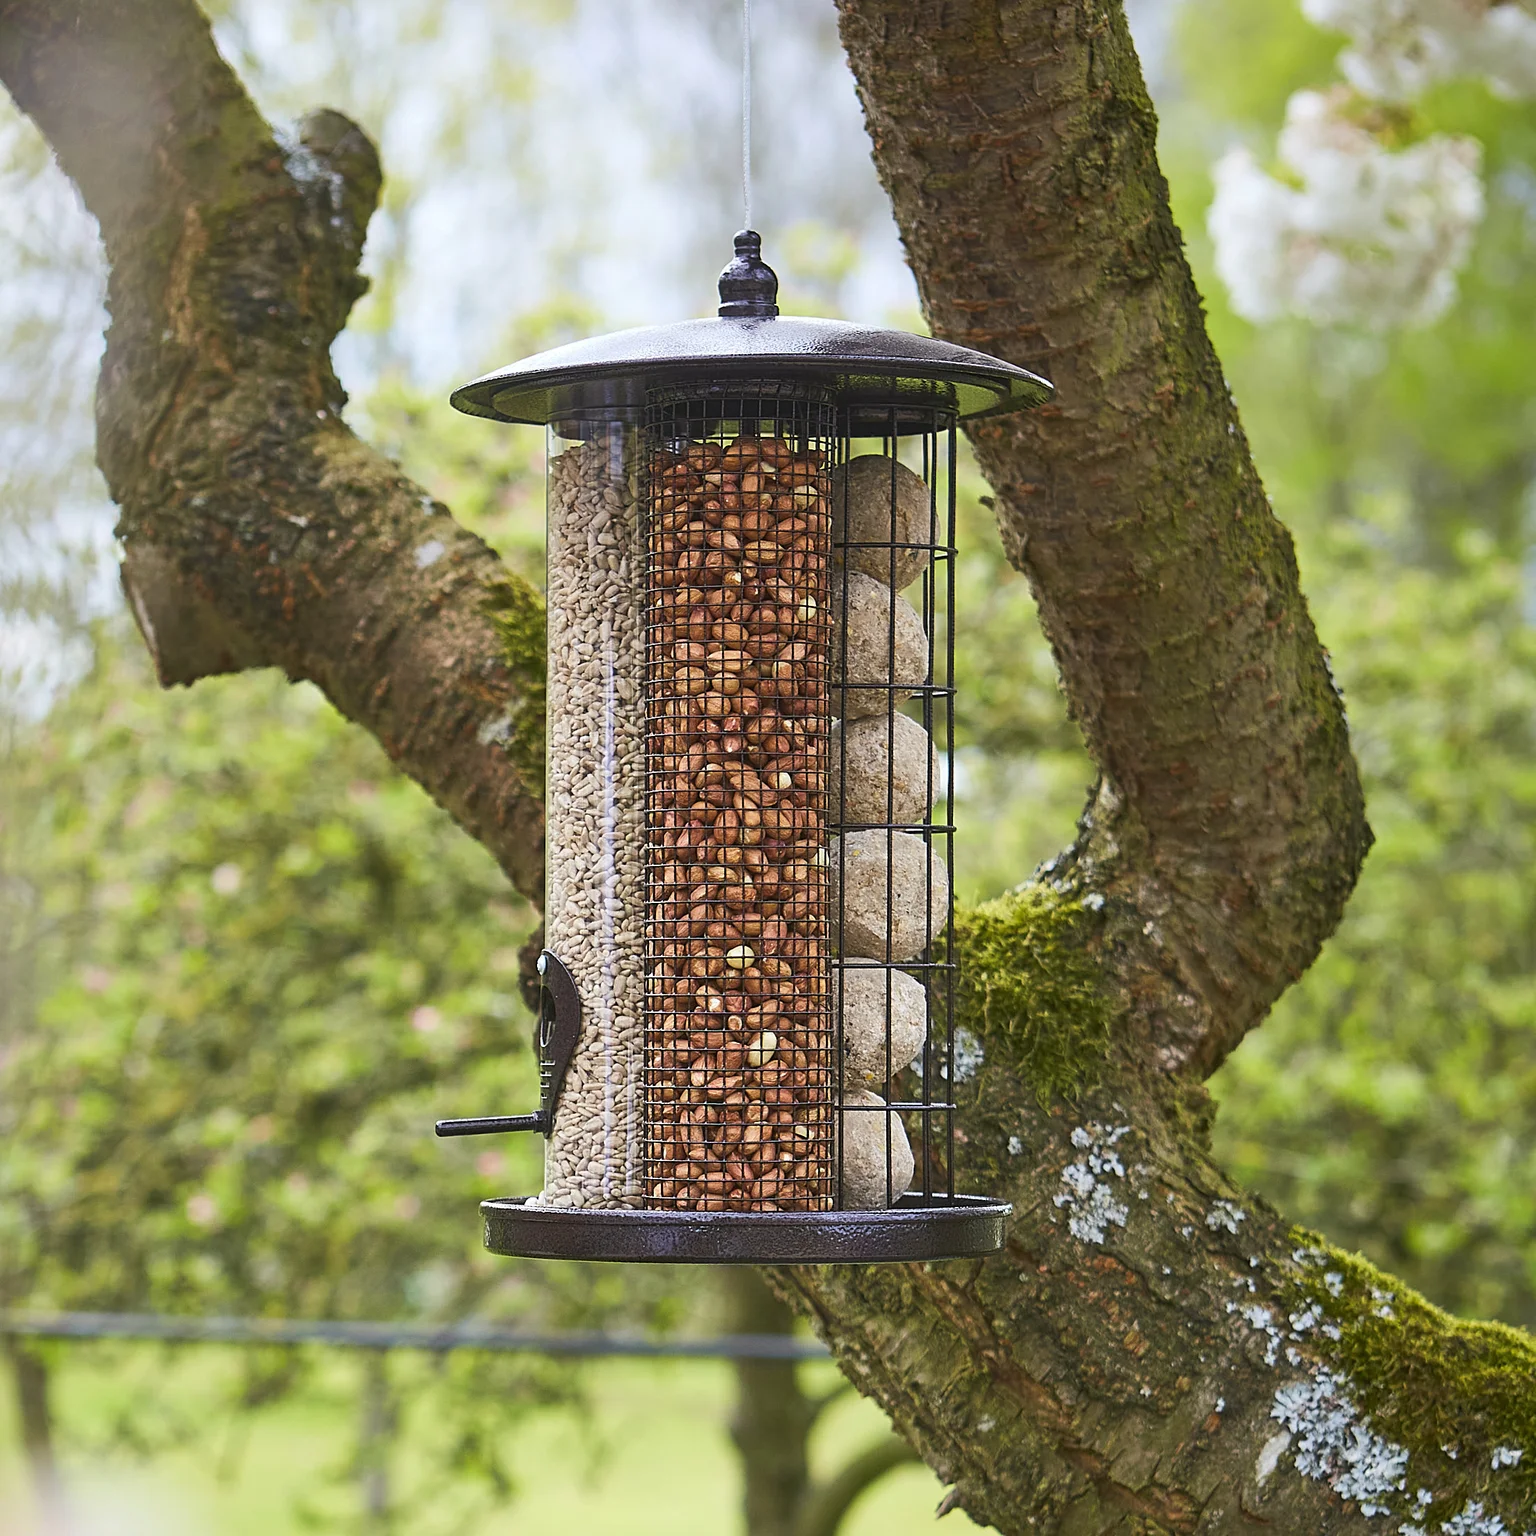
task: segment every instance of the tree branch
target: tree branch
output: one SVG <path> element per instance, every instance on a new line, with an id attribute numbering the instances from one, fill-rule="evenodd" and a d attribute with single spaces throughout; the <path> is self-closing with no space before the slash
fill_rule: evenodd
<path id="1" fill-rule="evenodd" d="M 1536 1343 L 1501 1325 L 1458 1322 L 1433 1309 L 1395 1279 L 1295 1228 L 1232 1185 L 1206 1157 L 1190 1119 L 1197 1088 L 1177 1089 L 1122 1054 L 1077 1105 L 1044 1107 L 1023 1094 L 1011 1069 L 987 1064 L 960 1088 L 958 1188 L 996 1192 L 1015 1205 L 1005 1252 L 987 1262 L 778 1270 L 773 1280 L 807 1312 L 860 1392 L 877 1400 L 973 1519 L 1009 1534 L 1067 1531 L 1225 1536 L 1261 1527 L 1320 1536 L 1383 1530 L 1364 1508 L 1374 1504 L 1436 1531 L 1475 1502 L 1516 1532 L 1536 1500 Z M 1348 1469 L 1357 1457 L 1385 1471 L 1374 1482 L 1350 1483 Z M 1499 1447 L 1525 1451 L 1518 1465 L 1500 1465 Z M 1302 1459 L 1304 1431 L 1315 1454 Z"/>
<path id="2" fill-rule="evenodd" d="M 510 653 L 488 607 L 539 617 L 540 601 L 391 462 L 359 441 L 339 420 L 345 398 L 329 363 L 329 347 L 365 284 L 355 271 L 381 179 L 375 152 L 362 132 L 336 112 L 313 113 L 286 142 L 268 128 L 215 48 L 207 20 L 189 0 L 0 0 L 0 78 L 44 132 L 98 220 L 110 263 L 110 326 L 98 394 L 98 457 L 121 514 L 124 588 L 165 686 L 258 665 L 314 682 L 493 852 L 519 891 L 536 899 L 542 889 L 541 736 L 519 718 L 525 692 L 540 681 L 542 658 Z"/>
<path id="3" fill-rule="evenodd" d="M 1187 1077 L 1216 1063 L 1310 959 L 1337 919 L 1369 840 L 1340 708 L 1300 594 L 1289 540 L 1269 512 L 1204 330 L 1154 157 L 1155 126 L 1119 6 L 1011 0 L 841 0 L 842 23 L 884 176 L 935 331 L 1046 370 L 1060 388 L 1055 407 L 974 433 L 1010 552 L 1032 578 L 1072 704 L 1104 775 L 1074 851 L 1020 908 L 1078 915 L 1050 929 L 1099 979 L 1116 1027 L 1108 1059 L 1079 1104 L 1040 1103 L 982 1019 L 982 1067 L 957 1085 L 958 1183 L 1015 1201 L 1009 1249 L 989 1263 L 799 1270 L 778 1277 L 968 1511 L 1007 1532 L 1374 1531 L 1357 1451 L 1367 1448 L 1386 1506 L 1435 1530 L 1475 1503 L 1511 1522 L 1536 1503 L 1536 1351 L 1521 1334 L 1444 1319 L 1388 1278 L 1297 1233 L 1229 1186 L 1203 1152 L 1201 1091 Z M 121 508 L 129 593 L 167 683 L 257 664 L 315 680 L 536 894 L 540 875 L 537 602 L 391 465 L 346 432 L 326 349 L 357 293 L 356 256 L 378 183 L 371 149 L 346 120 L 320 113 L 285 148 L 242 94 L 189 0 L 0 0 L 0 76 L 43 128 L 100 221 L 110 260 L 113 321 L 99 395 L 100 458 Z M 1004 960 L 967 953 L 962 964 L 1016 966 L 1012 998 L 1077 996 L 1078 974 L 1035 988 L 1025 973 L 1051 949 L 1023 938 Z M 1047 1018 L 1056 1035 L 1102 1055 L 1102 1032 Z"/>
<path id="4" fill-rule="evenodd" d="M 24 1449 L 32 1479 L 34 1498 L 44 1536 L 64 1536 L 68 1529 L 67 1510 L 59 1477 L 54 1441 L 49 1368 L 34 1342 L 7 1334 L 4 1343 L 14 1378 L 16 1409 Z"/>
<path id="5" fill-rule="evenodd" d="M 962 951 L 962 974 L 1013 965 L 1012 1002 L 1071 997 L 1079 980 L 1048 957 L 1062 943 L 1095 957 L 1117 1029 L 1096 1084 L 1075 1106 L 1037 1101 L 1006 1034 L 1088 1055 L 1099 1035 L 1066 1017 L 962 1020 L 985 1049 L 977 1075 L 958 1086 L 958 1187 L 999 1192 L 1015 1204 L 1007 1251 L 986 1264 L 782 1271 L 777 1281 L 807 1309 L 860 1390 L 878 1399 L 971 1516 L 1007 1532 L 1366 1531 L 1377 1507 L 1436 1529 L 1475 1504 L 1513 1521 L 1536 1489 L 1494 1470 L 1499 1436 L 1536 1438 L 1535 1348 L 1522 1334 L 1453 1322 L 1358 1262 L 1298 1233 L 1229 1184 L 1205 1154 L 1205 1096 L 1187 1080 L 1214 1067 L 1306 965 L 1338 920 L 1370 840 L 1341 708 L 1302 598 L 1290 539 L 1270 513 L 1208 339 L 1155 158 L 1155 124 L 1120 6 L 992 0 L 838 0 L 875 151 L 934 332 L 1046 372 L 1059 388 L 1052 407 L 974 429 L 971 441 L 997 492 L 1004 545 L 1032 581 L 1072 707 L 1103 775 L 1073 850 L 988 927 L 1018 930 L 1009 956 Z M 1363 1445 L 1374 1477 L 1351 1473 Z"/>
<path id="6" fill-rule="evenodd" d="M 729 1427 L 741 1464 L 743 1528 L 751 1536 L 795 1536 L 795 1520 L 809 1483 L 807 1449 L 815 1409 L 801 1388 L 797 1363 L 791 1360 L 735 1360 L 736 1394 Z M 792 1334 L 797 1314 L 770 1289 L 755 1268 L 732 1265 L 721 1272 L 727 1326 L 735 1334 Z"/>
<path id="7" fill-rule="evenodd" d="M 1046 4 L 1041 0 L 838 0 L 841 23 L 876 155 L 934 333 L 1041 371 L 1058 386 L 1050 407 L 974 428 L 970 437 L 997 498 L 1004 548 L 1030 578 L 1072 709 L 1103 776 L 1096 804 L 1074 857 L 1079 878 L 1109 899 L 1106 956 L 1162 1067 L 1210 1071 L 1310 962 L 1339 919 L 1370 839 L 1342 710 L 1302 596 L 1291 540 L 1270 510 L 1211 344 L 1155 157 L 1156 123 L 1120 5 Z"/>
<path id="8" fill-rule="evenodd" d="M 856 1455 L 828 1480 L 814 1485 L 809 1489 L 795 1526 L 795 1536 L 835 1536 L 843 1521 L 859 1497 L 884 1476 L 897 1468 L 918 1461 L 916 1453 L 903 1441 L 893 1435 L 875 1443 Z"/>

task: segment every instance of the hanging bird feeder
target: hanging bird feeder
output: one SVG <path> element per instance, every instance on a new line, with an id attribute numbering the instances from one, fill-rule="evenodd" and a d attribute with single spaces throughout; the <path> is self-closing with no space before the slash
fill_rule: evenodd
<path id="1" fill-rule="evenodd" d="M 542 1193 L 483 1203 L 487 1246 L 498 1253 L 565 1258 L 775 1263 L 937 1259 L 996 1251 L 1008 1205 L 955 1190 L 952 888 L 956 422 L 1041 403 L 1050 387 L 1031 373 L 972 350 L 902 333 L 777 314 L 777 280 L 748 230 L 721 277 L 719 318 L 620 332 L 548 351 L 461 387 L 451 402 L 470 415 L 548 427 L 548 708 L 546 945 L 540 1015 L 541 1107 L 535 1114 L 440 1122 L 439 1135 L 537 1129 L 547 1138 Z"/>

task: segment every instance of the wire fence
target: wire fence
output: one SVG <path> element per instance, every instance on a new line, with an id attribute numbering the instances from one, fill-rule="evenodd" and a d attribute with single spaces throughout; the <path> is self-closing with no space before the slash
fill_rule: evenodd
<path id="1" fill-rule="evenodd" d="M 358 1351 L 362 1372 L 357 1399 L 357 1442 L 346 1476 L 356 1482 L 363 1532 L 383 1536 L 400 1528 L 391 1485 L 390 1446 L 398 1426 L 398 1412 L 386 1373 L 388 1353 L 399 1350 L 441 1355 L 454 1351 L 539 1354 L 543 1356 L 798 1362 L 829 1359 L 829 1350 L 817 1339 L 783 1333 L 737 1333 L 697 1337 L 655 1337 L 587 1331 L 537 1332 L 517 1330 L 478 1320 L 439 1324 L 69 1311 L 45 1312 L 0 1310 L 0 1350 L 8 1340 L 113 1340 L 245 1346 L 328 1346 Z M 832 1512 L 816 1529 L 832 1532 L 858 1493 L 886 1472 L 914 1459 L 910 1448 L 892 1440 L 860 1455 L 826 1486 L 823 1501 Z M 68 1501 L 49 1431 L 40 1443 L 28 1430 L 24 1408 L 20 1428 L 46 1530 L 72 1528 L 66 1518 Z"/>
<path id="2" fill-rule="evenodd" d="M 418 1325 L 360 1321 L 177 1316 L 161 1314 L 76 1312 L 42 1313 L 0 1311 L 0 1335 L 54 1339 L 114 1339 L 245 1345 L 317 1344 L 371 1350 L 407 1349 L 441 1354 L 457 1350 L 590 1357 L 688 1358 L 797 1361 L 829 1358 L 827 1348 L 818 1341 L 785 1334 L 739 1334 L 697 1338 L 662 1338 L 594 1332 L 531 1333 L 479 1322 Z"/>

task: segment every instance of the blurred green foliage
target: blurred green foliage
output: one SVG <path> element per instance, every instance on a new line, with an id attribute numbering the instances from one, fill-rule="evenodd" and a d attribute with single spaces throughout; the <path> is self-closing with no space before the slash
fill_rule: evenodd
<path id="1" fill-rule="evenodd" d="M 1241 1179 L 1272 1197 L 1292 1217 L 1325 1230 L 1336 1243 L 1358 1247 L 1442 1303 L 1466 1314 L 1536 1325 L 1536 815 L 1536 635 L 1524 616 L 1525 575 L 1482 534 L 1459 539 L 1453 569 L 1386 562 L 1369 530 L 1350 523 L 1312 540 L 1328 557 L 1328 580 L 1313 584 L 1314 606 L 1344 688 L 1377 842 L 1341 928 L 1314 966 L 1218 1076 L 1217 1150 Z"/>
<path id="2" fill-rule="evenodd" d="M 1000 545 L 990 497 L 969 453 L 963 453 L 958 487 L 955 598 L 956 895 L 967 906 L 988 900 L 1024 881 L 1035 867 L 1066 846 L 1094 776 L 1077 727 L 1068 719 L 1053 657 L 1042 633 L 1026 579 L 1007 562 Z"/>
<path id="3" fill-rule="evenodd" d="M 1365 1253 L 1455 1311 L 1536 1326 L 1536 642 L 1532 544 L 1536 476 L 1536 105 L 1498 100 L 1469 81 L 1438 89 L 1417 108 L 1410 131 L 1472 134 L 1482 142 L 1489 208 L 1453 310 L 1434 326 L 1384 336 L 1291 323 L 1256 328 L 1232 316 L 1211 270 L 1204 221 L 1212 159 L 1237 137 L 1267 153 L 1292 89 L 1325 86 L 1339 39 L 1320 33 L 1281 0 L 1190 0 L 1181 8 L 1169 88 L 1160 100 L 1163 157 L 1220 353 L 1278 514 L 1295 531 L 1306 591 L 1345 698 L 1377 841 L 1340 929 L 1316 964 L 1217 1076 L 1216 1150 L 1235 1173 L 1294 1217 Z"/>
<path id="4" fill-rule="evenodd" d="M 536 1145 L 434 1142 L 436 1115 L 526 1106 L 535 1095 L 527 1016 L 516 996 L 515 948 L 533 924 L 484 855 L 312 691 L 263 674 L 158 693 L 133 637 L 114 619 L 96 630 L 94 668 L 41 722 L 4 713 L 0 746 L 0 1304 L 372 1317 L 486 1315 L 553 1324 L 666 1325 L 701 1300 L 696 1283 L 656 1272 L 519 1266 L 480 1253 L 473 1201 L 538 1184 Z M 1293 0 L 1183 0 L 1157 88 L 1163 162 L 1223 363 L 1278 513 L 1295 530 L 1307 594 L 1344 691 L 1378 841 L 1343 925 L 1316 965 L 1217 1076 L 1217 1151 L 1253 1188 L 1457 1310 L 1536 1326 L 1536 601 L 1531 519 L 1536 506 L 1536 110 L 1460 82 L 1418 106 L 1411 132 L 1469 132 L 1484 144 L 1489 209 L 1455 309 L 1430 329 L 1384 336 L 1289 323 L 1257 329 L 1231 315 L 1212 271 L 1204 224 L 1214 158 L 1239 138 L 1268 156 L 1290 91 L 1327 84 L 1339 41 L 1307 25 Z M 973 468 L 958 499 L 957 891 L 969 903 L 999 895 L 1067 841 L 1091 772 L 1061 698 L 1025 582 L 1006 565 Z M 527 579 L 542 583 L 542 490 L 538 436 L 470 422 L 412 383 L 392 339 L 410 224 L 427 176 L 394 158 L 365 326 L 375 379 L 354 417 Z M 442 1460 L 499 1487 L 496 1435 L 524 1407 L 574 1390 L 566 1374 L 506 1362 L 471 1364 L 442 1402 Z M 0 485 L 0 529 L 37 528 L 37 508 L 85 497 L 82 432 L 35 431 L 32 395 L 13 388 L 0 401 L 0 421 L 33 444 Z M 603 318 L 563 298 L 522 317 L 499 350 L 512 355 L 602 327 Z M 806 293 L 839 292 L 849 248 L 808 223 L 792 238 Z M 288 1390 L 300 1357 L 254 1353 L 239 1394 L 252 1404 Z M 354 61 L 341 54 L 315 76 L 257 84 L 302 106 L 342 89 Z M 43 612 L 50 577 L 12 557 L 0 593 L 8 612 Z M 46 377 L 32 319 L 9 343 L 24 379 Z M 432 141 L 451 154 L 464 118 L 448 113 Z M 84 386 L 53 391 L 84 423 Z M 516 107 L 527 81 L 507 77 L 505 99 Z"/>
<path id="5" fill-rule="evenodd" d="M 669 1326 L 679 1305 L 668 1276 L 495 1260 L 480 1248 L 476 1200 L 538 1185 L 540 1142 L 438 1142 L 430 1127 L 437 1116 L 525 1107 L 537 1099 L 529 1014 L 517 994 L 517 949 L 535 922 L 488 857 L 313 690 L 265 672 L 161 693 L 136 640 L 101 627 L 93 671 L 37 725 L 14 731 L 5 765 L 0 850 L 8 923 L 0 1041 L 0 1306 L 388 1319 L 484 1316 L 532 1327 Z M 451 1356 L 433 1376 L 433 1437 L 437 1520 L 509 1491 L 506 1439 L 522 1415 L 550 1402 L 579 1402 L 580 1372 L 537 1356 Z M 146 1450 L 203 1432 L 208 1424 L 156 1413 L 152 1355 L 124 1368 L 144 1378 L 107 1438 Z M 314 1363 L 313 1351 L 247 1350 L 244 1377 L 221 1411 L 262 1406 L 294 1390 Z"/>
<path id="6" fill-rule="evenodd" d="M 79 1305 L 377 1316 L 463 1305 L 497 1274 L 438 1207 L 496 1187 L 497 1168 L 475 1169 L 475 1146 L 436 1146 L 429 1124 L 446 1099 L 513 1102 L 533 1092 L 526 1011 L 516 995 L 517 945 L 533 922 L 508 896 L 493 863 L 311 690 L 267 673 L 170 693 L 156 691 L 137 652 L 102 638 L 95 669 L 28 738 L 9 779 L 20 822 L 39 840 L 36 967 L 49 981 L 14 1037 L 6 1070 L 8 1218 L 29 1211 L 33 1300 Z M 3 1245 L 8 1273 L 28 1243 Z"/>

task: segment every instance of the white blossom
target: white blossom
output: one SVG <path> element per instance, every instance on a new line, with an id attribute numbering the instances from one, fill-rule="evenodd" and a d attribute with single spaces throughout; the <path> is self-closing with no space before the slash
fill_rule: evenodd
<path id="1" fill-rule="evenodd" d="M 1303 91 L 1292 95 L 1278 146 L 1279 160 L 1294 176 L 1295 186 L 1266 173 L 1247 149 L 1232 149 L 1215 168 L 1216 191 L 1208 218 L 1219 273 L 1239 315 L 1263 322 L 1292 315 L 1318 323 L 1357 323 L 1380 329 L 1402 324 L 1426 324 L 1443 314 L 1455 297 L 1455 276 L 1465 262 L 1484 207 L 1478 143 L 1441 134 L 1392 152 L 1345 112 L 1351 93 L 1339 87 L 1330 93 Z"/>
<path id="2" fill-rule="evenodd" d="M 1337 61 L 1347 80 L 1369 98 L 1400 102 L 1414 99 L 1437 81 L 1459 77 L 1481 77 L 1499 95 L 1518 98 L 1536 95 L 1536 15 L 1515 2 L 1490 5 L 1487 0 L 1302 0 L 1302 12 L 1317 25 L 1347 34 L 1351 44 Z"/>

